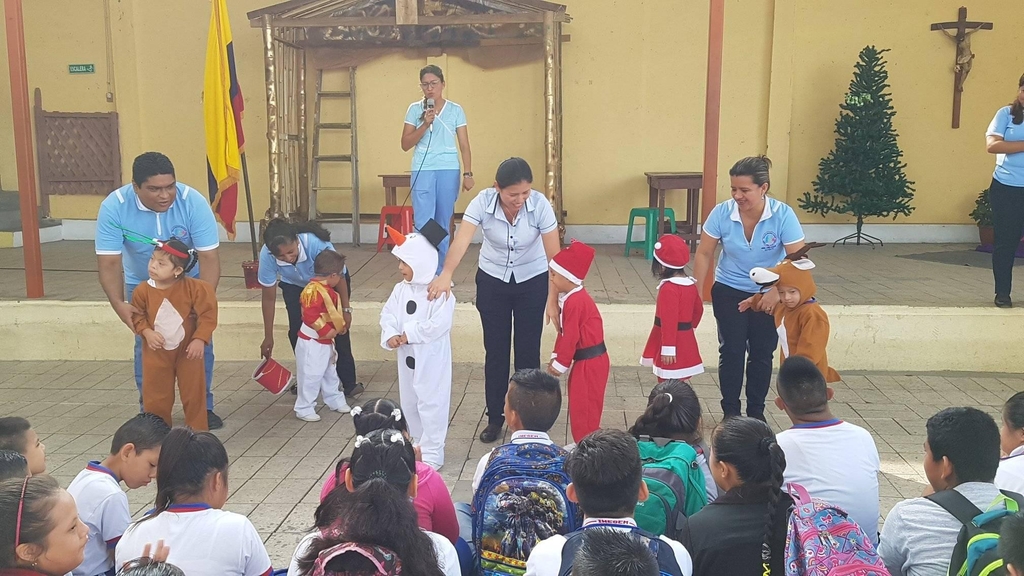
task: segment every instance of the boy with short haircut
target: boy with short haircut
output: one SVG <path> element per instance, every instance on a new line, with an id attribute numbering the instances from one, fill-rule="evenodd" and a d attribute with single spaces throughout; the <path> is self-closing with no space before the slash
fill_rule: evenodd
<path id="1" fill-rule="evenodd" d="M 785 412 L 794 426 L 777 435 L 777 442 L 786 454 L 785 482 L 801 484 L 812 496 L 835 505 L 846 511 L 868 536 L 877 541 L 879 512 L 878 477 L 881 462 L 871 433 L 860 427 L 837 418 L 831 413 L 828 402 L 833 398 L 834 390 L 826 385 L 824 377 L 812 361 L 802 356 L 791 356 L 782 363 L 778 374 L 776 406 Z"/>
<path id="2" fill-rule="evenodd" d="M 402 412 L 408 420 L 408 430 L 420 447 L 423 462 L 437 470 L 443 466 L 445 445 L 450 416 L 452 369 L 450 333 L 454 317 L 455 299 L 454 294 L 447 294 L 435 299 L 428 298 L 428 285 L 434 279 L 439 259 L 438 247 L 448 234 L 438 223 L 431 219 L 418 232 L 405 235 L 388 226 L 387 231 L 395 245 L 391 253 L 398 259 L 402 280 L 396 284 L 380 314 L 381 344 L 386 350 L 396 351 L 398 359 L 398 380 Z"/>
<path id="3" fill-rule="evenodd" d="M 567 558 L 563 550 L 566 546 L 578 548 L 581 534 L 591 528 L 608 528 L 636 533 L 648 540 L 657 553 L 660 571 L 677 576 L 689 576 L 693 573 L 691 556 L 680 543 L 663 536 L 652 536 L 639 531 L 633 518 L 634 511 L 638 501 L 646 500 L 649 493 L 642 479 L 642 464 L 635 438 L 623 431 L 608 429 L 599 429 L 582 440 L 566 459 L 565 469 L 572 481 L 567 488 L 567 497 L 578 504 L 584 517 L 583 529 L 565 536 L 556 534 L 537 544 L 527 562 L 525 576 L 555 576 L 563 572 L 565 562 L 573 560 L 575 552 Z"/>
<path id="4" fill-rule="evenodd" d="M 569 407 L 570 432 L 576 442 L 600 427 L 606 387 L 610 370 L 610 361 L 604 341 L 603 321 L 595 302 L 583 286 L 583 281 L 593 261 L 595 252 L 592 247 L 573 239 L 570 245 L 554 256 L 549 263 L 551 284 L 559 292 L 560 320 L 561 330 L 557 336 L 548 369 L 549 374 L 557 376 L 570 372 L 566 384 Z"/>
<path id="5" fill-rule="evenodd" d="M 74 497 L 81 520 L 89 529 L 89 539 L 86 545 L 82 564 L 73 571 L 73 576 L 112 576 L 115 572 L 113 551 L 132 520 L 127 496 L 119 485 L 123 481 L 129 490 L 147 486 L 156 475 L 161 446 L 170 429 L 162 417 L 149 413 L 140 413 L 121 425 L 113 436 L 110 453 L 103 461 L 91 461 L 68 486 L 68 492 Z"/>
<path id="6" fill-rule="evenodd" d="M 1005 518 L 1001 528 L 998 550 L 1003 560 L 1008 576 L 1024 576 L 1024 511 Z"/>
<path id="7" fill-rule="evenodd" d="M 581 545 L 575 556 L 571 576 L 659 576 L 658 562 L 647 543 L 638 536 L 628 532 L 599 528 L 585 531 L 581 537 Z"/>
<path id="8" fill-rule="evenodd" d="M 29 476 L 42 474 L 46 471 L 45 446 L 40 440 L 38 435 L 26 418 L 13 416 L 0 418 L 0 449 L 16 451 L 24 457 L 28 464 L 28 472 Z"/>
<path id="9" fill-rule="evenodd" d="M 505 400 L 504 414 L 508 428 L 512 433 L 509 444 L 537 443 L 549 445 L 553 444 L 548 434 L 558 417 L 561 408 L 562 396 L 558 379 L 537 369 L 526 369 L 515 371 L 510 380 Z M 479 460 L 473 479 L 472 488 L 476 492 L 492 455 L 499 448 L 494 448 Z"/>
<path id="10" fill-rule="evenodd" d="M 990 415 L 972 407 L 956 407 L 943 410 L 929 418 L 926 424 L 927 436 L 925 444 L 924 469 L 930 485 L 936 494 L 947 490 L 956 492 L 982 511 L 1005 508 L 1002 495 L 993 482 L 1000 459 L 1000 437 L 998 427 Z M 896 504 L 885 519 L 877 552 L 890 572 L 895 576 L 945 576 L 950 569 L 950 560 L 962 526 L 961 522 L 937 503 L 926 497 L 906 500 Z"/>
<path id="11" fill-rule="evenodd" d="M 806 257 L 806 251 L 821 244 L 807 244 L 773 268 L 754 268 L 749 272 L 753 281 L 764 289 L 777 287 L 781 302 L 773 310 L 781 351 L 781 360 L 798 355 L 809 358 L 819 369 L 828 383 L 841 381 L 840 375 L 828 365 L 826 348 L 830 335 L 830 325 L 828 315 L 821 307 L 815 297 L 817 289 L 811 271 L 816 265 Z M 756 307 L 762 295 L 758 294 L 740 303 L 740 312 Z"/>
<path id="12" fill-rule="evenodd" d="M 295 349 L 298 391 L 294 409 L 297 418 L 306 422 L 318 422 L 321 418 L 316 412 L 316 398 L 320 394 L 328 408 L 337 412 L 349 411 L 336 369 L 337 353 L 333 342 L 338 333 L 347 330 L 341 307 L 341 299 L 336 289 L 344 279 L 345 257 L 332 250 L 322 250 L 314 260 L 314 276 L 300 294 L 302 320 Z"/>
<path id="13" fill-rule="evenodd" d="M 28 463 L 24 456 L 17 451 L 4 449 L 0 451 L 0 481 L 12 478 L 24 478 L 28 476 Z"/>

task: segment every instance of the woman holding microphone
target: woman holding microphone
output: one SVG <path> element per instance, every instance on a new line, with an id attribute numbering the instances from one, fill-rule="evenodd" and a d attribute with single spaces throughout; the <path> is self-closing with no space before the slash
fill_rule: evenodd
<path id="1" fill-rule="evenodd" d="M 418 231 L 432 218 L 449 233 L 439 246 L 439 266 L 444 262 L 450 241 L 450 223 L 460 188 L 460 168 L 458 150 L 461 149 L 463 163 L 461 175 L 461 187 L 469 191 L 473 186 L 472 159 L 465 113 L 460 105 L 445 99 L 443 95 L 445 84 L 443 73 L 439 66 L 429 65 L 420 70 L 420 85 L 424 98 L 411 104 L 407 110 L 401 141 L 403 151 L 414 149 L 411 180 L 411 196 L 415 226 Z"/>

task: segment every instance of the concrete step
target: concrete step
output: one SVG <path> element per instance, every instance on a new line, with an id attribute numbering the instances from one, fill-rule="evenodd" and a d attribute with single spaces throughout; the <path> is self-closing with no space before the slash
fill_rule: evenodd
<path id="1" fill-rule="evenodd" d="M 21 217 L 18 192 L 0 191 L 0 232 L 18 232 L 22 231 Z M 58 226 L 62 223 L 58 219 L 40 218 L 40 228 L 46 228 Z"/>

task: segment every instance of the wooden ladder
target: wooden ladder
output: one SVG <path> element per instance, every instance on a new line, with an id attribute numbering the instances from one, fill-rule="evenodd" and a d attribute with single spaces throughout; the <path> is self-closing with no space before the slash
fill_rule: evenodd
<path id="1" fill-rule="evenodd" d="M 358 161 L 356 98 L 356 68 L 352 66 L 349 70 L 349 81 L 347 90 L 326 90 L 324 86 L 324 72 L 321 68 L 317 73 L 315 105 L 314 110 L 312 168 L 309 208 L 310 218 L 325 221 L 350 221 L 352 225 L 352 243 L 357 247 L 360 243 L 360 207 Z M 352 209 L 351 213 L 331 213 L 318 210 L 318 198 L 321 191 L 329 194 L 351 192 Z M 321 138 L 324 131 L 336 132 L 348 130 L 350 138 L 350 152 L 346 154 L 321 154 Z M 340 100 L 348 100 L 350 105 L 350 116 L 348 122 L 324 122 L 322 116 L 322 103 L 323 99 Z M 322 181 L 321 167 L 331 164 L 338 165 L 350 164 L 351 181 L 346 185 L 325 185 Z"/>

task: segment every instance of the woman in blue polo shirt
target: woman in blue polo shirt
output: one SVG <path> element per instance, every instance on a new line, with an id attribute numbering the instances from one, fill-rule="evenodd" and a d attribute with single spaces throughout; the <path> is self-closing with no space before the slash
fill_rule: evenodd
<path id="1" fill-rule="evenodd" d="M 407 111 L 401 141 L 403 152 L 415 148 L 412 160 L 411 195 L 415 227 L 420 230 L 431 218 L 448 231 L 460 187 L 460 166 L 458 153 L 461 149 L 463 164 L 461 178 L 462 189 L 470 190 L 473 186 L 472 159 L 465 113 L 461 106 L 444 98 L 445 81 L 442 70 L 437 65 L 429 65 L 419 70 L 420 84 L 424 98 L 411 104 Z M 439 272 L 448 250 L 450 235 L 439 244 Z"/>
<path id="2" fill-rule="evenodd" d="M 532 189 L 532 170 L 523 158 L 509 158 L 498 167 L 494 187 L 481 191 L 467 207 L 440 274 L 428 287 L 428 298 L 433 299 L 451 290 L 452 277 L 479 227 L 483 232 L 476 278 L 476 304 L 482 323 L 485 353 L 485 386 L 488 424 L 478 437 L 485 443 L 494 442 L 500 434 L 504 423 L 504 400 L 508 389 L 510 354 L 514 339 L 515 369 L 540 368 L 540 346 L 546 308 L 557 318 L 557 291 L 549 290 L 548 262 L 559 250 L 558 224 L 552 206 L 544 195 Z"/>
<path id="3" fill-rule="evenodd" d="M 744 367 L 746 372 L 747 416 L 764 420 L 765 399 L 770 386 L 773 356 L 779 341 L 771 311 L 779 301 L 777 290 L 773 288 L 762 298 L 760 310 L 739 311 L 739 303 L 760 290 L 748 275 L 752 268 L 773 266 L 804 245 L 804 234 L 795 214 L 789 206 L 768 196 L 770 160 L 765 155 L 741 159 L 730 170 L 732 198 L 715 206 L 702 227 L 701 239 L 696 253 L 694 274 L 702 293 L 717 247 L 721 245 L 722 251 L 716 268 L 711 292 L 713 310 L 719 334 L 719 378 L 722 395 L 721 406 L 726 417 L 741 415 L 740 393 L 743 387 Z"/>
<path id="4" fill-rule="evenodd" d="M 1011 104 L 998 110 L 987 130 L 987 152 L 996 155 L 996 165 L 989 191 L 995 237 L 992 264 L 995 287 L 995 305 L 1001 308 L 1012 308 L 1011 291 L 1013 266 L 1016 250 L 1024 232 L 1024 75 L 1019 80 L 1018 95 Z"/>
<path id="5" fill-rule="evenodd" d="M 294 225 L 282 219 L 274 219 L 269 222 L 264 233 L 264 245 L 260 251 L 258 279 L 262 287 L 262 311 L 265 334 L 260 350 L 262 357 L 271 357 L 274 345 L 273 329 L 276 307 L 276 287 L 280 287 L 289 319 L 289 338 L 292 349 L 295 348 L 302 320 L 300 293 L 314 276 L 314 259 L 324 250 L 336 250 L 330 242 L 330 232 L 314 221 Z M 337 372 L 346 396 L 358 396 L 363 390 L 363 384 L 357 382 L 355 364 L 351 349 L 350 335 L 347 329 L 335 337 L 335 348 L 338 354 Z M 350 306 L 351 282 L 347 267 L 343 270 L 347 289 L 338 291 L 342 301 L 343 313 L 347 326 L 351 327 L 351 310 Z"/>

